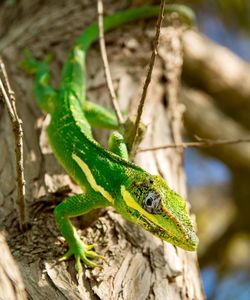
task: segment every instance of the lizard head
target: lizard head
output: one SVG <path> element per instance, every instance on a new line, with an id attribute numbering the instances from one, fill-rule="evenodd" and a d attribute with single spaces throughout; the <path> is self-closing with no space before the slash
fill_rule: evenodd
<path id="1" fill-rule="evenodd" d="M 186 204 L 182 197 L 170 189 L 162 177 L 145 173 L 143 174 L 138 174 L 129 178 L 129 179 L 125 184 L 121 186 L 122 206 L 122 214 L 134 223 L 139 225 L 156 236 L 162 239 L 186 250 L 192 251 L 196 250 L 198 244 L 198 240 L 186 208 Z"/>

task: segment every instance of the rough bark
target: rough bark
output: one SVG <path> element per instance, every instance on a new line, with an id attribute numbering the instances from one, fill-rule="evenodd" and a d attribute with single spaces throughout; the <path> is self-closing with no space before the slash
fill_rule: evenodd
<path id="1" fill-rule="evenodd" d="M 56 264 L 56 259 L 66 251 L 66 245 L 59 236 L 52 213 L 53 206 L 69 193 L 77 193 L 79 190 L 56 162 L 47 142 L 45 129 L 47 121 L 37 107 L 32 92 L 33 80 L 26 75 L 17 67 L 22 57 L 22 50 L 27 47 L 39 58 L 43 57 L 50 50 L 56 55 L 52 65 L 53 81 L 58 84 L 60 71 L 70 46 L 75 38 L 82 30 L 85 25 L 95 19 L 95 5 L 90 1 L 61 1 L 59 6 L 53 1 L 23 1 L 11 7 L 7 8 L 2 5 L 0 12 L 0 48 L 7 65 L 12 85 L 15 90 L 19 114 L 24 122 L 25 173 L 27 185 L 27 200 L 30 206 L 30 229 L 23 234 L 17 230 L 16 215 L 13 209 L 13 200 L 16 196 L 14 181 L 15 176 L 13 143 L 10 125 L 8 121 L 6 112 L 1 106 L 0 139 L 1 156 L 0 160 L 1 180 L 0 185 L 1 219 L 8 231 L 8 241 L 19 267 L 30 299 L 203 299 L 196 254 L 186 252 L 161 241 L 138 227 L 127 222 L 112 209 L 99 212 L 99 218 L 93 215 L 91 226 L 78 230 L 89 243 L 98 242 L 97 251 L 103 254 L 106 259 L 102 265 L 102 269 L 85 270 L 83 277 L 77 282 L 73 261 Z M 135 109 L 151 48 L 148 41 L 153 35 L 153 27 L 147 22 L 140 22 L 138 26 L 126 26 L 107 35 L 108 55 L 111 59 L 112 76 L 116 86 L 122 108 Z M 153 76 L 143 121 L 149 125 L 144 144 L 148 146 L 171 141 L 173 135 L 172 112 L 164 105 L 165 89 L 162 83 L 164 64 L 158 59 Z M 138 155 L 137 162 L 151 172 L 163 174 L 170 186 L 186 196 L 183 171 L 181 166 L 182 154 L 173 150 Z M 107 105 L 108 99 L 98 47 L 93 47 L 88 56 L 88 96 L 90 100 L 98 101 Z M 106 1 L 105 6 L 108 13 L 126 7 L 128 3 L 124 1 Z M 105 132 L 98 140 L 107 141 Z M 75 224 L 82 225 L 77 219 Z"/>
<path id="2" fill-rule="evenodd" d="M 0 258 L 0 299 L 17 300 L 27 300 L 26 295 L 24 287 L 19 270 L 11 254 L 5 239 L 3 232 L 0 232 L 0 247 L 2 254 Z"/>

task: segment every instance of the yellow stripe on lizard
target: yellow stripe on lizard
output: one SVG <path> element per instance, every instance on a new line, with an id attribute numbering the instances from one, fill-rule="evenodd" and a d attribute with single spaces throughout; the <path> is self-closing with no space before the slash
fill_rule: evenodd
<path id="1" fill-rule="evenodd" d="M 91 187 L 97 192 L 101 193 L 103 197 L 111 203 L 113 204 L 114 202 L 114 200 L 110 193 L 106 191 L 103 187 L 97 184 L 95 179 L 93 175 L 88 166 L 83 160 L 73 153 L 72 156 L 72 157 L 77 163 L 84 173 Z"/>
<path id="2" fill-rule="evenodd" d="M 160 227 L 165 230 L 164 226 L 158 222 L 158 220 L 156 217 L 149 213 L 140 206 L 134 199 L 130 193 L 126 190 L 125 186 L 121 186 L 121 193 L 124 200 L 128 207 L 130 207 L 138 211 L 138 212 L 149 220 L 156 224 Z M 172 219 L 182 232 L 184 236 L 188 239 L 188 237 L 185 228 L 179 221 L 170 211 L 165 208 L 163 208 L 163 210 L 170 219 Z"/>

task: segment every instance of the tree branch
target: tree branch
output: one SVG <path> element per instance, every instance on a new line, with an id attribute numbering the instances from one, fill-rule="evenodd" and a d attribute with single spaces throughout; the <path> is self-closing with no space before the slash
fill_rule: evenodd
<path id="1" fill-rule="evenodd" d="M 23 137 L 22 122 L 18 115 L 16 110 L 15 99 L 14 93 L 10 86 L 7 74 L 4 64 L 0 56 L 0 95 L 3 101 L 6 105 L 10 119 L 12 124 L 15 142 L 16 166 L 16 174 L 17 190 L 18 194 L 17 199 L 17 204 L 16 206 L 18 210 L 19 220 L 19 225 L 21 230 L 24 230 L 26 226 L 26 213 L 25 190 L 25 181 L 24 177 L 23 156 Z"/>
<path id="2" fill-rule="evenodd" d="M 217 146 L 224 145 L 229 145 L 243 143 L 250 143 L 250 138 L 245 138 L 247 139 L 226 140 L 208 140 L 193 142 L 185 142 L 178 144 L 170 144 L 153 147 L 149 148 L 145 148 L 139 149 L 139 152 L 155 151 L 158 150 L 173 148 L 204 148 Z"/>
<path id="3" fill-rule="evenodd" d="M 161 0 L 160 10 L 159 13 L 156 25 L 156 33 L 155 35 L 153 48 L 150 60 L 146 77 L 143 88 L 141 99 L 137 110 L 137 114 L 134 127 L 131 133 L 131 137 L 130 138 L 128 147 L 132 153 L 136 150 L 134 149 L 133 149 L 135 142 L 136 137 L 138 133 L 139 125 L 141 118 L 147 94 L 148 87 L 150 83 L 155 60 L 157 54 L 157 50 L 159 42 L 160 32 L 161 27 L 164 17 L 165 0 Z"/>
<path id="4" fill-rule="evenodd" d="M 189 30 L 185 32 L 183 37 L 184 53 L 184 62 L 183 75 L 185 82 L 196 88 L 203 90 L 212 96 L 217 105 L 226 113 L 248 128 L 250 128 L 250 65 L 245 62 L 229 50 L 213 42 L 199 33 Z"/>
<path id="5" fill-rule="evenodd" d="M 214 103 L 214 99 L 203 92 L 189 88 L 183 88 L 181 91 L 181 98 L 186 107 L 184 115 L 185 126 L 192 135 L 202 136 L 206 139 L 213 140 L 242 140 L 249 136 L 249 131 L 234 120 L 226 115 L 218 109 Z M 250 143 L 243 143 L 240 145 L 229 145 L 228 142 L 227 146 L 211 147 L 205 151 L 214 156 L 222 161 L 230 167 L 239 168 L 250 169 Z"/>

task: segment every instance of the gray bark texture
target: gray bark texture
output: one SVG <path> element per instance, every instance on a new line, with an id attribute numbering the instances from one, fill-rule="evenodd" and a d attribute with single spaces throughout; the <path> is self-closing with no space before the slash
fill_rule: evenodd
<path id="1" fill-rule="evenodd" d="M 52 210 L 57 203 L 69 195 L 80 191 L 58 164 L 47 142 L 46 129 L 48 118 L 43 115 L 37 106 L 32 91 L 33 79 L 27 76 L 19 67 L 24 48 L 29 48 L 36 57 L 42 59 L 49 51 L 55 56 L 52 66 L 53 82 L 56 86 L 59 82 L 61 69 L 72 43 L 86 25 L 96 19 L 96 5 L 91 1 L 60 1 L 60 6 L 56 1 L 23 0 L 9 7 L 0 4 L 0 50 L 6 65 L 12 86 L 15 91 L 19 116 L 23 119 L 25 164 L 26 191 L 30 228 L 24 233 L 18 232 L 17 215 L 14 209 L 14 202 L 16 198 L 15 177 L 15 158 L 11 128 L 5 108 L 0 102 L 0 198 L 1 222 L 6 230 L 8 242 L 19 268 L 29 299 L 172 299 L 204 299 L 200 278 L 196 254 L 184 251 L 160 240 L 136 226 L 126 221 L 112 209 L 97 212 L 74 222 L 87 243 L 98 243 L 97 251 L 106 257 L 101 267 L 93 270 L 86 269 L 82 277 L 77 281 L 73 260 L 58 264 L 55 260 L 67 251 L 65 241 L 61 238 L 54 221 Z M 179 69 L 182 63 L 178 32 L 170 26 L 162 39 L 148 94 L 143 120 L 148 126 L 146 135 L 142 147 L 180 141 L 181 117 L 183 106 L 178 104 L 176 90 L 178 86 Z M 122 110 L 135 113 L 151 51 L 151 42 L 154 35 L 154 23 L 140 21 L 109 33 L 106 38 L 112 76 Z M 185 177 L 182 167 L 182 152 L 174 150 L 163 150 L 155 152 L 138 153 L 135 161 L 150 172 L 164 176 L 170 186 L 186 198 Z M 89 51 L 87 59 L 88 95 L 90 100 L 110 106 L 98 44 Z M 129 1 L 123 1 L 104 1 L 106 14 L 129 7 Z M 105 145 L 107 138 L 107 132 L 96 133 L 99 141 Z M 10 298 L 3 296 L 4 300 Z"/>
<path id="2" fill-rule="evenodd" d="M 0 248 L 2 254 L 0 258 L 0 299 L 2 300 L 6 299 L 11 300 L 25 300 L 27 299 L 23 282 L 18 268 L 11 254 L 7 244 L 3 233 L 1 231 L 0 236 Z"/>

